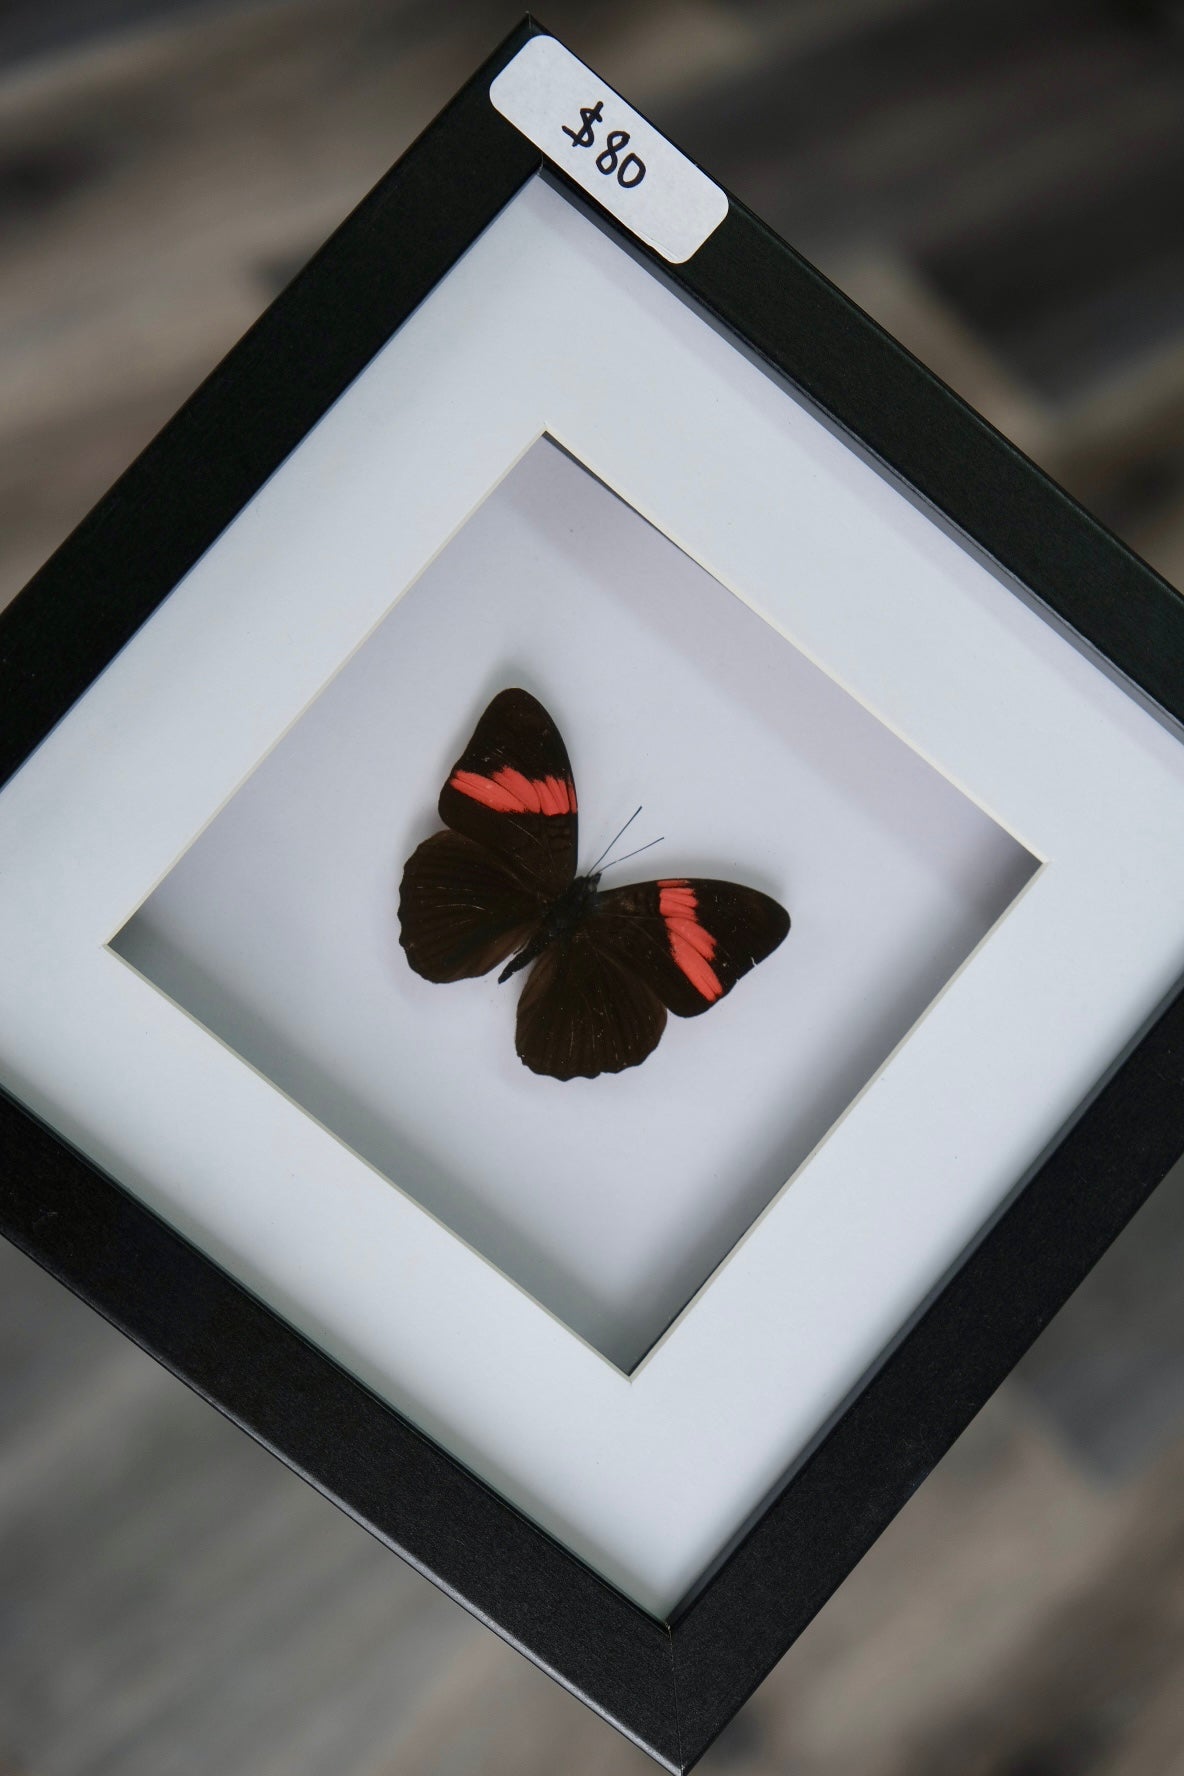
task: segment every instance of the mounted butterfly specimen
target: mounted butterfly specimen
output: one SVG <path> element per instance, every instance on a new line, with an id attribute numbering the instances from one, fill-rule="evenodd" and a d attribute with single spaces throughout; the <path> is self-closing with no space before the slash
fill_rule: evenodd
<path id="1" fill-rule="evenodd" d="M 658 1044 L 669 1011 L 686 1018 L 705 1012 L 783 941 L 791 922 L 780 904 L 754 889 L 719 880 L 672 878 L 600 890 L 600 873 L 577 874 L 577 798 L 568 756 L 556 724 L 538 701 L 522 689 L 506 689 L 491 701 L 439 796 L 439 813 L 447 828 L 420 844 L 404 866 L 399 905 L 401 942 L 413 970 L 433 983 L 481 976 L 502 963 L 499 983 L 531 966 L 517 1009 L 516 1050 L 528 1069 L 563 1080 L 620 1071 L 641 1063 Z"/>

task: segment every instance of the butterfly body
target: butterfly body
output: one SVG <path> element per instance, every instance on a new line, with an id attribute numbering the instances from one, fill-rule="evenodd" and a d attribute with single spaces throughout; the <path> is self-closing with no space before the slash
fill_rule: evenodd
<path id="1" fill-rule="evenodd" d="M 402 945 L 412 968 L 429 981 L 444 982 L 479 976 L 501 965 L 500 983 L 530 966 L 517 1008 L 516 1049 L 526 1067 L 563 1080 L 615 1072 L 640 1064 L 658 1043 L 668 1014 L 695 1017 L 727 994 L 738 979 L 777 947 L 789 930 L 789 916 L 773 898 L 739 884 L 700 878 L 670 878 L 603 890 L 599 870 L 576 875 L 577 807 L 574 781 L 563 740 L 546 709 L 525 691 L 510 688 L 493 699 L 440 793 L 439 811 L 446 828 L 419 845 L 404 867 L 399 906 Z"/>
<path id="2" fill-rule="evenodd" d="M 597 887 L 600 880 L 599 872 L 574 878 L 570 886 L 546 912 L 535 936 L 499 973 L 498 982 L 502 984 L 539 957 L 552 943 L 569 941 L 595 909 L 598 900 Z"/>

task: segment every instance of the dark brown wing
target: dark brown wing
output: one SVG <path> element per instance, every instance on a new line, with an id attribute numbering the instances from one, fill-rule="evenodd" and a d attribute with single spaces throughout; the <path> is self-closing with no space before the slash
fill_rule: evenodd
<path id="1" fill-rule="evenodd" d="M 445 825 L 495 852 L 519 879 L 551 900 L 557 898 L 572 882 L 576 871 L 578 828 L 576 794 L 567 752 L 554 721 L 538 701 L 520 688 L 499 692 L 483 714 L 470 741 L 450 773 L 439 800 L 439 813 Z"/>
<path id="2" fill-rule="evenodd" d="M 489 850 L 461 834 L 441 831 L 420 845 L 405 864 L 399 900 L 400 940 L 412 969 L 428 980 L 441 983 L 481 975 L 504 961 L 525 943 L 537 926 L 546 903 L 523 885 Z"/>
<path id="3" fill-rule="evenodd" d="M 620 1071 L 638 1064 L 656 1047 L 666 1023 L 666 1007 L 635 972 L 598 948 L 585 927 L 551 944 L 534 963 L 518 1003 L 516 1045 L 519 1056 L 530 1070 L 563 1080 Z"/>
<path id="4" fill-rule="evenodd" d="M 596 946 L 636 973 L 672 1013 L 685 1017 L 698 1015 L 728 993 L 742 976 L 776 949 L 790 929 L 790 916 L 775 900 L 753 889 L 729 882 L 691 878 L 636 884 L 600 893 L 587 921 Z"/>

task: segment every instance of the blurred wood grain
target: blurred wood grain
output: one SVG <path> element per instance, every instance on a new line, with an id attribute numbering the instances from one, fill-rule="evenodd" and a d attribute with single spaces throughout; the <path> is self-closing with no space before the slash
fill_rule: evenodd
<path id="1" fill-rule="evenodd" d="M 1184 66 L 1175 8 L 930 0 L 673 0 L 667 5 L 557 1 L 546 23 L 811 253 L 870 311 L 1170 574 L 1184 580 L 1184 314 L 1177 273 L 1184 241 Z M 641 1776 L 647 1760 L 9 1249 L 0 1248 L 0 1771 L 41 1776 L 463 1776 Z M 22 3 L 0 21 L 0 602 L 12 595 L 518 16 L 490 0 L 269 0 L 268 4 L 55 6 Z M 720 1741 L 702 1768 L 755 1776 L 1167 1776 L 1184 1768 L 1184 1307 L 1175 1281 L 1184 1229 L 1184 1172 L 1153 1204 Z"/>

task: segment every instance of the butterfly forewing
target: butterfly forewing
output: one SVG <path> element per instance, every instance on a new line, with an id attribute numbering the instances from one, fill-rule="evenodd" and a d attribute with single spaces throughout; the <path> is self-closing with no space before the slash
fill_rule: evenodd
<path id="1" fill-rule="evenodd" d="M 684 1017 L 699 1015 L 727 994 L 738 980 L 780 945 L 790 927 L 789 915 L 775 900 L 757 890 L 729 882 L 697 878 L 672 878 L 609 890 L 599 894 L 587 925 L 596 947 L 633 970 L 671 1012 Z"/>
<path id="2" fill-rule="evenodd" d="M 558 898 L 575 876 L 578 835 L 576 791 L 567 752 L 555 723 L 540 703 L 526 691 L 515 688 L 497 694 L 483 714 L 469 743 L 451 771 L 439 799 L 439 813 L 446 826 L 495 852 L 519 880 L 549 899 Z"/>
<path id="3" fill-rule="evenodd" d="M 577 835 L 576 795 L 567 753 L 554 722 L 539 702 L 521 689 L 508 689 L 493 699 L 449 775 L 439 799 L 440 816 L 451 831 L 435 835 L 416 850 L 405 867 L 399 905 L 401 940 L 413 969 L 430 980 L 443 982 L 483 974 L 518 951 L 535 932 L 546 909 L 571 883 L 575 869 Z"/>

